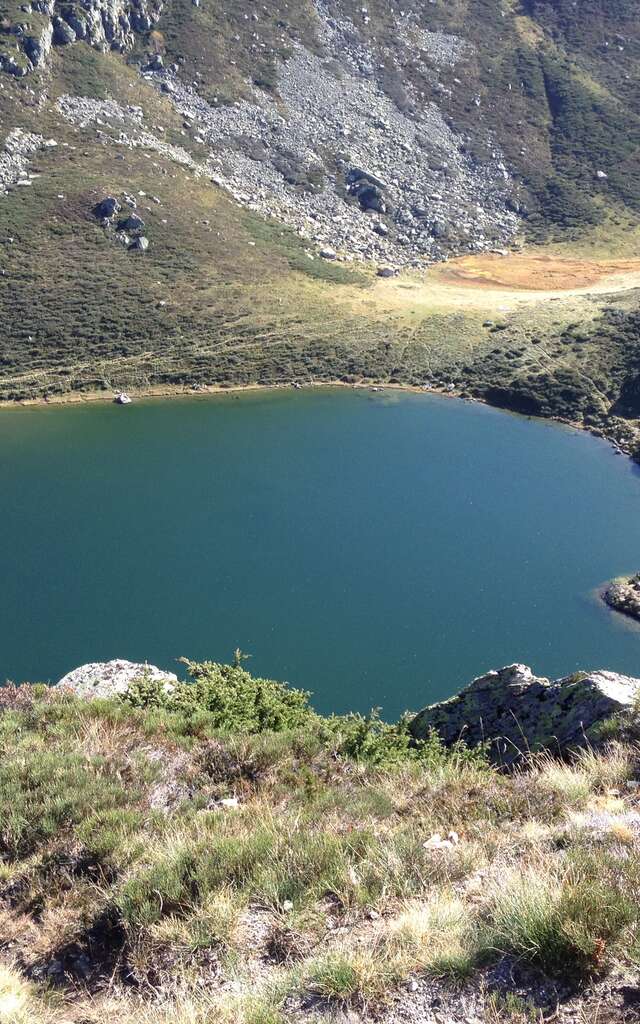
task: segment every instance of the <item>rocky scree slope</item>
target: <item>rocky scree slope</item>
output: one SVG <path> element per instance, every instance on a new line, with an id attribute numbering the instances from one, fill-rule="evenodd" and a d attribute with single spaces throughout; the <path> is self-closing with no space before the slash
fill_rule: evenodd
<path id="1" fill-rule="evenodd" d="M 481 158 L 468 150 L 469 139 L 448 126 L 438 106 L 408 80 L 400 86 L 380 75 L 380 55 L 366 32 L 371 19 L 364 7 L 353 21 L 348 10 L 318 0 L 311 10 L 313 31 L 304 41 L 292 40 L 285 55 L 274 57 L 273 82 L 248 83 L 247 97 L 225 105 L 201 95 L 203 72 L 185 82 L 184 57 L 166 66 L 161 51 L 141 66 L 145 75 L 164 91 L 195 133 L 196 141 L 209 149 L 209 170 L 214 181 L 251 209 L 283 221 L 323 250 L 326 258 L 334 258 L 334 250 L 348 258 L 373 259 L 396 266 L 419 265 L 423 258 L 440 258 L 450 252 L 477 251 L 512 241 L 519 224 L 513 197 L 516 190 L 498 145 L 487 132 L 488 152 Z M 52 42 L 64 46 L 81 40 L 100 50 L 133 50 L 137 38 L 159 23 L 151 46 L 164 51 L 160 3 L 68 5 L 51 1 L 27 12 L 17 9 L 15 22 L 5 18 L 4 51 L 0 50 L 0 66 L 18 78 L 46 64 Z M 416 16 L 401 21 L 395 41 L 401 53 L 412 54 L 431 80 L 442 69 L 454 69 L 473 45 L 454 35 L 422 28 Z M 247 19 L 252 38 L 259 41 L 264 13 L 258 4 Z M 391 64 L 397 55 L 386 46 Z"/>
<path id="2" fill-rule="evenodd" d="M 418 258 L 483 248 L 509 241 L 530 218 L 537 232 L 553 226 L 569 229 L 597 220 L 608 201 L 638 209 L 640 194 L 632 176 L 637 172 L 640 112 L 633 76 L 640 58 L 640 39 L 632 4 L 622 0 L 612 5 L 527 2 L 510 9 L 488 1 L 357 5 L 349 0 L 307 0 L 296 9 L 270 4 L 246 5 L 154 0 L 71 3 L 43 0 L 21 5 L 3 0 L 0 67 L 18 78 L 46 65 L 52 44 L 67 46 L 81 40 L 98 49 L 132 52 L 154 74 L 219 162 L 219 180 L 243 202 L 282 219 L 311 238 L 352 254 L 394 259 L 400 266 Z"/>

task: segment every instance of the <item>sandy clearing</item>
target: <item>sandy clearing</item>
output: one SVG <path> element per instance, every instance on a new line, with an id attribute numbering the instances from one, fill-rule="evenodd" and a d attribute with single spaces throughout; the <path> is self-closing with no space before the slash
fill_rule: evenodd
<path id="1" fill-rule="evenodd" d="M 531 255 L 524 253 L 505 256 L 486 254 L 461 258 L 433 267 L 424 278 L 401 277 L 382 280 L 376 283 L 375 294 L 378 301 L 392 308 L 429 306 L 434 309 L 511 309 L 523 303 L 531 304 L 577 296 L 614 294 L 640 287 L 640 259 L 600 261 L 565 259 L 548 255 Z"/>

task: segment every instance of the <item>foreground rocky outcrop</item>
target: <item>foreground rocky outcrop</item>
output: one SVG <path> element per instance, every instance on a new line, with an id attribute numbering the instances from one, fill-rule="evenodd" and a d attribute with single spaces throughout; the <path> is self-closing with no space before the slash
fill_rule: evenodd
<path id="1" fill-rule="evenodd" d="M 631 710 L 640 692 L 640 678 L 634 678 L 609 671 L 578 672 L 555 681 L 535 676 L 530 668 L 521 664 L 514 664 L 478 677 L 457 695 L 448 700 L 426 707 L 415 716 L 408 727 L 416 739 L 424 739 L 434 729 L 448 747 L 461 740 L 471 747 L 488 741 L 493 759 L 506 765 L 515 762 L 528 753 L 547 749 L 553 752 L 562 752 L 597 743 L 601 735 L 601 723 Z M 125 693 L 132 684 L 144 678 L 162 682 L 170 692 L 178 681 L 176 675 L 152 665 L 119 660 L 86 664 L 65 675 L 57 685 L 86 698 L 109 697 Z"/>
<path id="2" fill-rule="evenodd" d="M 602 593 L 603 600 L 613 609 L 640 622 L 640 573 L 630 577 L 618 579 L 611 582 Z"/>
<path id="3" fill-rule="evenodd" d="M 126 692 L 132 683 L 142 678 L 146 678 L 152 681 L 163 681 L 169 688 L 178 681 L 175 674 L 159 669 L 155 666 L 118 659 L 107 662 L 86 664 L 65 675 L 56 686 L 73 690 L 78 696 L 90 698 L 109 697 Z"/>
<path id="4" fill-rule="evenodd" d="M 410 728 L 415 738 L 424 738 L 434 728 L 449 746 L 460 739 L 472 746 L 490 740 L 493 757 L 503 763 L 512 763 L 530 751 L 546 749 L 561 751 L 587 745 L 597 740 L 598 726 L 606 720 L 631 708 L 640 689 L 640 680 L 608 671 L 582 672 L 554 681 L 535 676 L 529 667 L 518 663 L 478 677 L 456 697 L 423 709 L 412 722 Z"/>

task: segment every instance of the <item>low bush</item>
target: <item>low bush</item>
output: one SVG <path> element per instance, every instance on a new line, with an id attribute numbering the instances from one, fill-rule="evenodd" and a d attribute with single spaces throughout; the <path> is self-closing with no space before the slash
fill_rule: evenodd
<path id="1" fill-rule="evenodd" d="M 538 965 L 550 973 L 588 974 L 601 969 L 614 948 L 635 934 L 640 918 L 634 894 L 638 883 L 638 865 L 608 850 L 576 849 L 569 858 L 563 872 L 535 867 L 515 872 L 501 880 L 490 909 L 487 930 L 488 949 L 513 954 Z"/>
<path id="2" fill-rule="evenodd" d="M 146 677 L 133 684 L 122 699 L 131 706 L 143 708 L 160 707 L 171 713 L 180 715 L 194 725 L 227 733 L 249 733 L 274 732 L 297 729 L 307 724 L 313 715 L 309 705 L 309 694 L 279 682 L 252 677 L 241 665 L 239 661 L 231 665 L 208 662 L 202 664 L 186 662 L 191 682 L 179 683 L 168 692 L 161 684 Z"/>

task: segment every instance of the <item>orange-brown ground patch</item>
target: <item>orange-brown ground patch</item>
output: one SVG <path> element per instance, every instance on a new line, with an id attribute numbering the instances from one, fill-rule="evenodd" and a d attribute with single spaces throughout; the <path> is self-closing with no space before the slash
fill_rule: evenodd
<path id="1" fill-rule="evenodd" d="M 467 287 L 521 291 L 572 291 L 578 289 L 587 289 L 607 279 L 620 275 L 640 272 L 640 259 L 597 261 L 560 258 L 550 255 L 510 254 L 506 256 L 495 254 L 480 254 L 460 258 L 434 268 L 430 275 L 432 279 L 444 284 Z"/>

